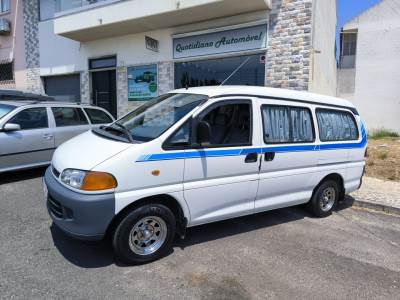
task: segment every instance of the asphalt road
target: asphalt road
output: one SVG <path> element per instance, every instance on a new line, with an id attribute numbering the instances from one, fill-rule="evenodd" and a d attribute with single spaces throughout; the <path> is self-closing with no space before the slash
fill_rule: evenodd
<path id="1" fill-rule="evenodd" d="M 48 299 L 61 298 L 88 299 L 97 298 L 120 299 L 261 299 L 269 298 L 290 299 L 400 299 L 400 217 L 351 208 L 341 205 L 333 215 L 325 219 L 314 219 L 299 207 L 274 211 L 189 229 L 186 241 L 176 241 L 173 253 L 159 261 L 146 265 L 132 267 L 122 265 L 115 260 L 107 243 L 86 243 L 72 240 L 53 227 L 45 209 L 41 187 L 41 170 L 2 175 L 0 179 L 0 299 Z"/>

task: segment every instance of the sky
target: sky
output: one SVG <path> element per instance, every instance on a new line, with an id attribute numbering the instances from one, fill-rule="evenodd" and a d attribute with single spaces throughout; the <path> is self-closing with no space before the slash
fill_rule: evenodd
<path id="1" fill-rule="evenodd" d="M 358 15 L 372 6 L 378 3 L 381 0 L 337 0 L 337 44 L 339 47 L 339 37 L 340 31 L 344 24 L 351 20 L 354 17 Z M 337 52 L 339 54 L 339 48 Z M 322 0 L 325 1 L 330 1 L 328 0 Z"/>

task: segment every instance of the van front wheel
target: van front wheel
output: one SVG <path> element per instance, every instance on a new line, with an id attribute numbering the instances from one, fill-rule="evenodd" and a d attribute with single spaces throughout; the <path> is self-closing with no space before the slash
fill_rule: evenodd
<path id="1" fill-rule="evenodd" d="M 159 204 L 149 204 L 138 208 L 129 213 L 119 224 L 114 232 L 112 242 L 115 254 L 123 262 L 129 264 L 138 264 L 145 263 L 156 260 L 168 253 L 171 249 L 175 234 L 176 226 L 176 221 L 174 216 L 170 209 L 163 205 Z"/>
<path id="2" fill-rule="evenodd" d="M 320 185 L 315 191 L 311 199 L 308 204 L 308 208 L 315 216 L 320 217 L 325 217 L 330 215 L 336 206 L 339 198 L 339 190 L 338 185 L 335 181 L 331 180 L 327 180 Z"/>

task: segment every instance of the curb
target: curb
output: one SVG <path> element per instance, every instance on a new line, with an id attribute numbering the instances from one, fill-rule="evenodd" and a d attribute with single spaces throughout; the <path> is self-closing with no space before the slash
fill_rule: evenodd
<path id="1" fill-rule="evenodd" d="M 384 212 L 392 214 L 400 215 L 400 208 L 386 205 L 375 203 L 365 201 L 355 200 L 354 201 L 352 205 L 352 206 L 357 207 L 365 208 L 373 210 L 378 211 Z"/>

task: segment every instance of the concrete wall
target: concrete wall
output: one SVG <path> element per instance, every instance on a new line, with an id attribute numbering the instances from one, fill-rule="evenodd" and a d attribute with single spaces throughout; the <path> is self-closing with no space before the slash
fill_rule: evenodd
<path id="1" fill-rule="evenodd" d="M 355 88 L 353 96 L 342 93 L 343 88 L 339 89 L 339 96 L 349 98 L 358 107 L 362 117 L 364 119 L 369 130 L 382 127 L 400 132 L 400 29 L 400 22 L 399 13 L 393 9 L 393 1 L 385 0 L 358 17 L 345 26 L 346 30 L 358 28 L 358 34 L 355 76 Z M 339 81 L 345 81 L 341 77 Z"/>
<path id="2" fill-rule="evenodd" d="M 310 71 L 310 76 L 309 91 L 332 96 L 336 96 L 337 76 L 336 72 L 337 68 L 335 53 L 336 27 L 336 1 L 314 0 L 313 5 L 313 22 L 311 62 Z"/>

